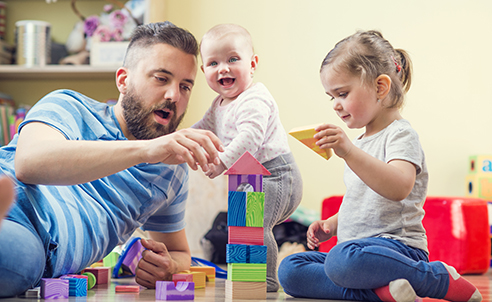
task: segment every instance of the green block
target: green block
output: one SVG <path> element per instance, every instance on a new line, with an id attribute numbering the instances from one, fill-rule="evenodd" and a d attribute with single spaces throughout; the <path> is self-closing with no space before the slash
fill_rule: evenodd
<path id="1" fill-rule="evenodd" d="M 246 227 L 263 227 L 264 212 L 265 192 L 247 192 L 246 205 Z"/>
<path id="2" fill-rule="evenodd" d="M 227 276 L 227 280 L 231 281 L 254 282 L 266 282 L 266 264 L 246 263 L 228 263 Z"/>

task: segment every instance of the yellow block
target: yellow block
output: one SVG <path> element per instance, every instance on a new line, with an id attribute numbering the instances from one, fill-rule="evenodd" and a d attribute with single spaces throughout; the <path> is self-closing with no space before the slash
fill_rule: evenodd
<path id="1" fill-rule="evenodd" d="M 191 268 L 190 266 L 190 271 L 194 272 L 195 271 L 200 272 L 204 272 L 206 275 L 206 280 L 209 282 L 215 282 L 215 268 L 210 266 L 192 266 Z"/>
<path id="2" fill-rule="evenodd" d="M 205 288 L 206 284 L 206 276 L 205 272 L 187 270 L 179 272 L 179 274 L 189 274 L 193 275 L 193 281 L 195 284 L 195 289 L 200 288 Z"/>
<path id="3" fill-rule="evenodd" d="M 317 140 L 312 137 L 318 132 L 314 130 L 316 126 L 312 124 L 311 126 L 307 126 L 294 128 L 289 131 L 289 134 L 311 149 L 318 154 L 327 160 L 331 157 L 333 153 L 332 149 L 322 149 L 315 144 Z"/>

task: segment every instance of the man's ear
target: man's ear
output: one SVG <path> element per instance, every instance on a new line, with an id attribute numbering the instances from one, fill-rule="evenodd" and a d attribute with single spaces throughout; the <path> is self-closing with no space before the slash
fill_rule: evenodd
<path id="1" fill-rule="evenodd" d="M 202 71 L 203 73 L 204 71 L 204 66 L 202 64 L 200 68 Z"/>
<path id="2" fill-rule="evenodd" d="M 377 77 L 375 82 L 377 91 L 377 95 L 378 99 L 382 100 L 389 94 L 392 82 L 390 77 L 389 76 L 385 74 L 381 74 L 381 75 Z"/>
<path id="3" fill-rule="evenodd" d="M 120 67 L 116 72 L 116 84 L 118 89 L 121 94 L 125 94 L 127 90 L 127 83 L 128 73 L 128 69 L 124 67 Z"/>

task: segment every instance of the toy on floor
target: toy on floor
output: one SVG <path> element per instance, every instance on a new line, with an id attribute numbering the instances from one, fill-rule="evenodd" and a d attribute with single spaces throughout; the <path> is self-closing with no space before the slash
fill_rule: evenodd
<path id="1" fill-rule="evenodd" d="M 122 292 L 129 293 L 127 292 L 134 293 L 139 293 L 140 289 L 140 286 L 136 285 L 118 285 L 116 286 L 115 287 L 115 292 Z"/>
<path id="2" fill-rule="evenodd" d="M 130 277 L 134 276 L 137 265 L 142 256 L 142 252 L 146 249 L 142 246 L 140 237 L 136 237 L 129 240 L 117 262 L 114 266 L 112 272 L 112 278 Z"/>
<path id="3" fill-rule="evenodd" d="M 205 288 L 206 284 L 206 276 L 205 272 L 200 271 L 196 271 L 186 270 L 173 275 L 173 281 L 176 285 L 179 282 L 193 282 L 194 284 L 194 288 L 196 289 Z"/>
<path id="4" fill-rule="evenodd" d="M 313 125 L 309 126 L 298 127 L 294 128 L 289 131 L 289 134 L 298 140 L 312 150 L 327 160 L 331 157 L 333 153 L 332 149 L 320 149 L 320 147 L 316 145 L 316 140 L 312 137 L 317 133 L 315 130 L 316 126 Z"/>
<path id="5" fill-rule="evenodd" d="M 41 278 L 40 294 L 41 298 L 48 299 L 69 298 L 69 281 L 65 279 L 55 278 Z"/>
<path id="6" fill-rule="evenodd" d="M 83 273 L 92 273 L 95 277 L 96 281 L 95 283 L 96 285 L 103 284 L 108 284 L 110 281 L 110 268 L 108 267 L 89 267 L 85 269 L 84 268 Z"/>
<path id="7" fill-rule="evenodd" d="M 192 282 L 179 282 L 175 285 L 173 281 L 157 281 L 156 283 L 155 300 L 194 300 L 194 288 L 195 284 Z"/>
<path id="8" fill-rule="evenodd" d="M 226 256 L 228 265 L 225 294 L 227 299 L 254 299 L 259 300 L 266 299 L 266 267 L 267 247 L 263 245 L 264 238 L 263 229 L 263 221 L 265 196 L 262 185 L 264 175 L 270 175 L 270 172 L 249 153 L 245 152 L 225 173 L 229 178 L 228 211 L 228 231 L 229 237 Z"/>

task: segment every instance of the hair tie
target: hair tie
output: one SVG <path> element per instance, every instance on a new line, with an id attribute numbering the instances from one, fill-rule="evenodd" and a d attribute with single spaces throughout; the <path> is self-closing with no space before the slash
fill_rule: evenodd
<path id="1" fill-rule="evenodd" d="M 393 56 L 391 56 L 391 57 L 393 61 L 396 66 L 397 73 L 398 73 L 400 72 L 402 67 L 401 67 Z"/>

